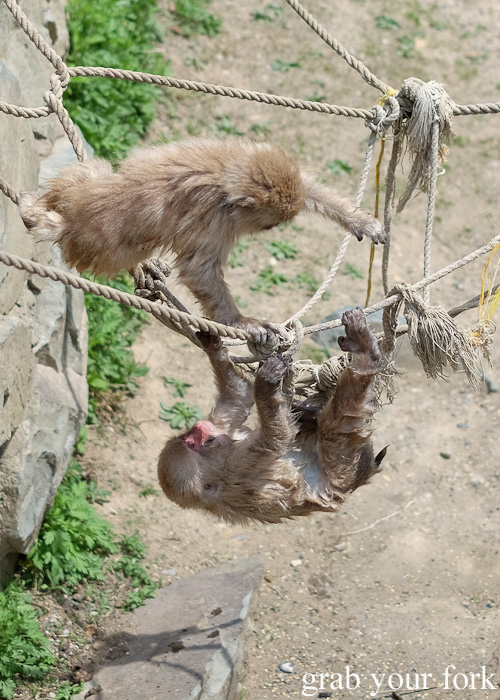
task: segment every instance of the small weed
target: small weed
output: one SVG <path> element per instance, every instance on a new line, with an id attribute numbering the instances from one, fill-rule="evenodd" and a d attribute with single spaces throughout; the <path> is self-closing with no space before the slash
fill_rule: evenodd
<path id="1" fill-rule="evenodd" d="M 399 28 L 400 26 L 399 22 L 393 18 L 389 16 L 385 15 L 380 15 L 375 18 L 377 28 L 384 30 L 393 31 Z"/>
<path id="2" fill-rule="evenodd" d="M 271 69 L 278 72 L 285 73 L 289 72 L 289 70 L 293 68 L 297 68 L 301 66 L 301 61 L 299 60 L 294 61 L 290 62 L 281 60 L 282 59 L 277 59 L 271 63 Z"/>
<path id="3" fill-rule="evenodd" d="M 327 167 L 329 171 L 333 175 L 337 175 L 343 177 L 347 176 L 351 174 L 353 170 L 353 166 L 351 166 L 346 162 L 340 159 L 336 159 L 327 163 Z"/>
<path id="4" fill-rule="evenodd" d="M 352 278 L 353 279 L 363 279 L 363 275 L 354 265 L 350 263 L 346 263 L 342 274 L 343 274 Z"/>
<path id="5" fill-rule="evenodd" d="M 262 136 L 266 137 L 271 133 L 271 129 L 269 123 L 267 124 L 255 124 L 251 126 L 250 131 L 254 133 L 254 134 L 258 136 Z"/>
<path id="6" fill-rule="evenodd" d="M 183 402 L 177 402 L 171 406 L 166 406 L 162 403 L 160 403 L 160 409 L 159 418 L 169 423 L 173 429 L 190 429 L 194 423 L 202 418 L 203 414 L 202 410 L 197 406 L 190 406 Z"/>
<path id="7" fill-rule="evenodd" d="M 408 59 L 415 57 L 416 49 L 415 40 L 407 35 L 403 35 L 397 39 L 398 45 L 396 49 L 397 53 L 402 57 Z"/>
<path id="8" fill-rule="evenodd" d="M 55 696 L 55 700 L 70 700 L 77 694 L 83 691 L 84 687 L 84 683 L 77 684 L 73 684 L 69 681 L 63 681 L 60 686 L 58 686 L 57 692 Z"/>
<path id="9" fill-rule="evenodd" d="M 140 562 L 144 557 L 146 553 L 146 547 L 137 533 L 133 536 L 123 538 L 120 544 L 124 555 L 116 562 L 112 564 L 113 571 L 121 573 L 126 577 L 130 579 L 130 584 L 134 589 L 125 599 L 121 606 L 127 610 L 133 610 L 144 604 L 145 599 L 154 597 L 157 589 L 161 588 L 161 582 L 154 582 L 149 576 Z"/>
<path id="10" fill-rule="evenodd" d="M 125 554 L 139 559 L 143 559 L 147 552 L 146 546 L 140 536 L 137 532 L 130 536 L 125 536 L 121 539 L 120 543 L 120 547 Z"/>
<path id="11" fill-rule="evenodd" d="M 312 102 L 318 102 L 322 103 L 326 102 L 327 98 L 327 96 L 315 90 L 312 94 L 304 96 L 306 100 Z"/>
<path id="12" fill-rule="evenodd" d="M 139 497 L 143 497 L 144 498 L 150 495 L 158 495 L 158 491 L 153 486 L 149 485 L 145 487 L 139 492 Z"/>
<path id="13" fill-rule="evenodd" d="M 87 377 L 89 388 L 89 411 L 87 423 L 98 423 L 97 411 L 99 400 L 111 388 L 133 395 L 137 388 L 136 377 L 145 375 L 148 371 L 147 367 L 136 363 L 130 348 L 136 337 L 138 331 L 146 322 L 147 317 L 145 313 L 131 307 L 125 307 L 95 295 L 86 294 L 86 305 L 89 322 L 88 360 Z M 132 293 L 134 284 L 128 275 L 122 273 L 113 280 L 106 282 L 113 288 Z"/>
<path id="14" fill-rule="evenodd" d="M 264 293 L 272 296 L 275 291 L 275 287 L 284 287 L 288 282 L 288 278 L 284 275 L 276 272 L 270 265 L 259 273 L 257 282 L 249 288 L 253 291 Z"/>
<path id="15" fill-rule="evenodd" d="M 267 242 L 266 247 L 273 257 L 278 260 L 287 259 L 295 259 L 297 256 L 297 245 L 293 242 L 285 240 L 279 240 L 281 241 Z"/>
<path id="16" fill-rule="evenodd" d="M 250 245 L 248 241 L 241 241 L 236 244 L 233 250 L 229 256 L 228 263 L 231 268 L 234 268 L 244 266 L 241 258 L 242 254 Z"/>
<path id="17" fill-rule="evenodd" d="M 175 13 L 179 21 L 184 36 L 188 38 L 200 34 L 212 37 L 216 36 L 219 32 L 222 23 L 221 19 L 209 13 L 206 7 L 210 4 L 210 0 L 176 0 L 175 5 Z"/>
<path id="18" fill-rule="evenodd" d="M 270 3 L 265 6 L 263 10 L 254 12 L 251 15 L 254 20 L 258 21 L 262 21 L 273 22 L 282 14 L 283 8 L 279 5 Z"/>
<path id="19" fill-rule="evenodd" d="M 36 680 L 44 676 L 53 664 L 55 660 L 45 636 L 40 629 L 37 620 L 37 614 L 33 606 L 31 597 L 26 591 L 19 580 L 14 580 L 0 595 L 0 697 L 10 700 L 14 694 L 17 682 L 24 678 Z"/>
<path id="20" fill-rule="evenodd" d="M 296 276 L 295 280 L 299 287 L 306 289 L 310 293 L 314 293 L 319 287 L 321 283 L 312 275 L 308 273 L 301 273 Z M 330 292 L 325 290 L 321 298 L 326 300 L 330 298 Z"/>
<path id="21" fill-rule="evenodd" d="M 162 377 L 165 387 L 173 386 L 173 396 L 183 398 L 186 396 L 188 388 L 190 388 L 192 385 L 172 377 L 166 377 L 164 376 Z"/>
<path id="22" fill-rule="evenodd" d="M 226 114 L 227 115 L 216 115 L 215 118 L 216 123 L 212 127 L 213 131 L 220 135 L 227 135 L 244 136 L 243 132 L 239 131 L 235 126 L 231 124 L 231 120 L 230 116 Z"/>

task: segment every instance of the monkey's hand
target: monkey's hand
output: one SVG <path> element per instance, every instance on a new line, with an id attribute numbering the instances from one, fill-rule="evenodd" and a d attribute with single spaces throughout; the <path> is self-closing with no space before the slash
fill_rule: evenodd
<path id="1" fill-rule="evenodd" d="M 245 331 L 249 336 L 247 343 L 250 350 L 254 355 L 261 357 L 263 351 L 265 356 L 275 351 L 278 347 L 281 338 L 279 327 L 275 324 L 266 320 L 249 317 L 242 317 L 233 325 Z"/>
<path id="2" fill-rule="evenodd" d="M 363 236 L 370 238 L 375 244 L 381 243 L 385 243 L 386 237 L 386 233 L 380 221 L 370 215 L 363 212 L 365 215 L 365 219 L 361 224 L 357 226 L 354 232 L 358 240 L 362 240 Z"/>
<path id="3" fill-rule="evenodd" d="M 202 346 L 206 352 L 219 352 L 222 348 L 222 342 L 221 338 L 202 331 L 197 331 L 196 335 Z"/>
<path id="4" fill-rule="evenodd" d="M 363 354 L 368 356 L 374 361 L 380 360 L 380 351 L 376 339 L 369 329 L 362 309 L 358 307 L 345 311 L 341 318 L 347 335 L 339 337 L 338 342 L 341 349 L 346 352 L 350 352 L 354 354 Z"/>
<path id="5" fill-rule="evenodd" d="M 281 381 L 287 370 L 287 366 L 282 357 L 278 355 L 268 358 L 259 368 L 257 372 L 257 377 L 268 384 L 273 385 L 278 385 Z"/>

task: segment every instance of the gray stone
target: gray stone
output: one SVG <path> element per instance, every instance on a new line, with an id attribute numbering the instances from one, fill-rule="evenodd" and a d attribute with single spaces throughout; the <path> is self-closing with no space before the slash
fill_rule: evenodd
<path id="1" fill-rule="evenodd" d="M 87 354 L 87 326 L 83 292 L 0 264 L 0 584 L 12 568 L 17 553 L 28 551 L 37 533 L 46 510 L 51 504 L 66 468 L 87 410 L 86 360 Z M 15 192 L 39 190 L 39 177 L 43 181 L 76 158 L 57 118 L 26 119 L 0 112 L 0 159 L 2 175 Z M 54 67 L 31 42 L 4 5 L 0 2 L 0 92 L 3 100 L 15 105 L 38 107 L 44 105 L 44 93 L 49 89 Z M 57 249 L 48 243 L 36 243 L 24 227 L 16 205 L 0 193 L 0 249 L 47 264 L 63 267 Z M 47 42 L 62 56 L 69 45 L 62 0 L 24 0 L 22 9 Z M 40 169 L 40 154 L 49 155 Z"/>
<path id="2" fill-rule="evenodd" d="M 28 124 L 28 120 L 0 113 L 0 162 L 2 166 L 2 175 L 9 185 L 16 191 L 36 189 L 38 180 L 38 159 L 34 150 L 34 140 Z M 9 199 L 0 193 L 0 249 L 24 257 L 31 258 L 34 245 L 32 236 L 28 235 L 20 217 L 17 206 Z M 0 286 L 2 290 L 0 297 L 0 313 L 8 313 L 21 295 L 26 285 L 27 273 L 0 264 Z M 17 79 L 2 60 L 0 54 L 0 92 L 3 100 L 12 103 L 22 104 L 21 90 Z"/>
<path id="3" fill-rule="evenodd" d="M 108 646 L 108 658 L 113 658 L 99 669 L 92 680 L 93 688 L 102 687 L 93 697 L 97 700 L 169 700 L 235 700 L 238 696 L 238 682 L 242 670 L 244 637 L 250 622 L 249 615 L 256 602 L 257 589 L 262 575 L 262 567 L 257 560 L 243 559 L 195 574 L 160 590 L 156 598 L 148 601 L 145 606 L 127 615 L 123 621 L 123 634 L 104 641 Z M 85 691 L 76 699 L 84 700 Z"/>
<path id="4" fill-rule="evenodd" d="M 40 526 L 45 512 L 52 502 L 70 458 L 75 440 L 85 420 L 87 405 L 86 383 L 81 376 L 68 369 L 58 372 L 49 367 L 37 364 L 34 374 L 32 399 L 23 421 L 6 447 L 2 457 L 0 471 L 5 499 L 1 529 L 7 533 L 9 548 L 20 553 L 29 551 Z"/>
<path id="5" fill-rule="evenodd" d="M 2 370 L 0 374 L 0 449 L 9 439 L 21 421 L 27 404 L 29 387 L 34 364 L 34 359 L 30 349 L 31 332 L 24 322 L 14 316 L 0 317 L 0 366 Z"/>

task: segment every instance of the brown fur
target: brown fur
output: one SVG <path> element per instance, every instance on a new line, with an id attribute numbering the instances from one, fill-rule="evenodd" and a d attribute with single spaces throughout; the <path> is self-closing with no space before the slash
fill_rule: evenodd
<path id="1" fill-rule="evenodd" d="M 213 341 L 206 347 L 215 375 L 220 395 L 207 423 L 197 423 L 191 431 L 168 441 L 160 454 L 158 468 L 159 481 L 167 497 L 183 507 L 202 509 L 231 522 L 245 522 L 251 520 L 274 523 L 288 517 L 310 514 L 315 511 L 336 511 L 350 493 L 368 481 L 379 469 L 385 450 L 374 458 L 369 424 L 374 410 L 371 394 L 372 381 L 380 366 L 380 353 L 376 340 L 368 328 L 361 308 L 345 312 L 343 318 L 346 334 L 341 347 L 353 353 L 352 363 L 341 374 L 336 389 L 318 415 L 316 425 L 301 428 L 280 385 L 286 367 L 279 357 L 268 358 L 258 370 L 253 391 L 248 381 L 235 367 L 219 342 Z M 258 415 L 258 428 L 253 431 L 243 429 L 254 400 Z"/>
<path id="2" fill-rule="evenodd" d="M 361 239 L 364 234 L 376 242 L 384 242 L 384 232 L 379 222 L 333 190 L 320 184 L 311 176 L 301 173 L 296 164 L 281 150 L 268 144 L 256 143 L 242 139 L 214 140 L 194 139 L 134 151 L 122 162 L 116 174 L 105 160 L 96 160 L 67 168 L 49 183 L 49 191 L 40 198 L 25 193 L 21 196 L 20 209 L 27 228 L 40 237 L 57 242 L 67 263 L 81 271 L 88 269 L 97 274 L 114 275 L 121 269 L 133 270 L 140 263 L 152 256 L 172 251 L 177 257 L 176 265 L 181 279 L 201 302 L 204 312 L 216 321 L 251 329 L 256 322 L 241 316 L 224 281 L 223 268 L 236 241 L 244 234 L 253 234 L 291 220 L 302 209 L 315 211 L 335 221 Z"/>

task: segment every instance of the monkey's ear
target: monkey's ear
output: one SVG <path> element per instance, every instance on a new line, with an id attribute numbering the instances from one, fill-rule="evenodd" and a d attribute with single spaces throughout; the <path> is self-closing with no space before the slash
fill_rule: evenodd
<path id="1" fill-rule="evenodd" d="M 249 195 L 238 195 L 229 197 L 229 202 L 236 205 L 245 208 L 257 207 L 257 203 L 255 198 Z"/>

